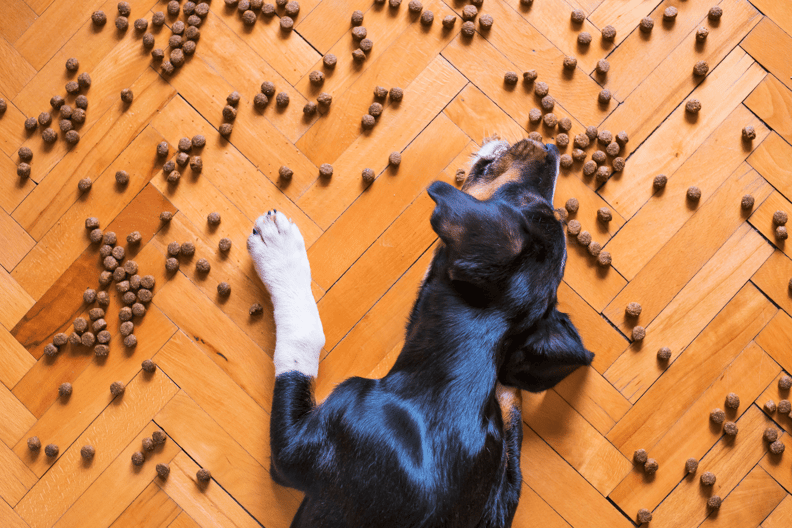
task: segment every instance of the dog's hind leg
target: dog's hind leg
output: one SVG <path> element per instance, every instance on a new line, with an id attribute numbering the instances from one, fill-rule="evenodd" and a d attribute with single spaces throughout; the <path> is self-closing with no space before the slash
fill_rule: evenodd
<path id="1" fill-rule="evenodd" d="M 274 310 L 276 329 L 276 344 L 274 358 L 276 376 L 289 371 L 297 371 L 309 377 L 317 377 L 319 355 L 325 341 L 321 322 L 316 304 L 311 291 L 311 273 L 304 242 L 298 228 L 282 212 L 270 211 L 257 219 L 252 233 L 248 239 L 247 245 L 258 274 L 270 293 Z"/>

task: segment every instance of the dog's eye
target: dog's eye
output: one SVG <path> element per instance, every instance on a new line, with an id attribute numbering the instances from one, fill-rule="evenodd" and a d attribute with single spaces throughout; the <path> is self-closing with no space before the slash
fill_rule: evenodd
<path id="1" fill-rule="evenodd" d="M 255 236 L 256 234 L 257 236 L 258 232 L 256 228 L 253 228 L 253 231 L 252 231 Z"/>

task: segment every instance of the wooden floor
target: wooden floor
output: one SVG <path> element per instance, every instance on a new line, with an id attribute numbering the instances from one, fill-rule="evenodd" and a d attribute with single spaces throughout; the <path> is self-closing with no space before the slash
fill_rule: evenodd
<path id="1" fill-rule="evenodd" d="M 296 220 L 305 238 L 327 341 L 317 384 L 320 399 L 347 376 L 382 376 L 394 361 L 402 343 L 405 320 L 435 245 L 426 186 L 437 179 L 451 181 L 488 135 L 519 139 L 536 130 L 551 142 L 555 131 L 529 124 L 528 112 L 540 104 L 527 85 L 504 86 L 504 72 L 535 69 L 557 101 L 554 114 L 572 119 L 571 138 L 591 125 L 630 137 L 621 154 L 627 167 L 602 186 L 583 174 L 580 161 L 559 176 L 555 206 L 577 197 L 577 219 L 612 256 L 613 267 L 604 270 L 572 236 L 560 298 L 596 359 L 546 394 L 525 395 L 522 496 L 515 527 L 629 527 L 642 507 L 654 512 L 651 527 L 787 527 L 792 525 L 792 454 L 771 455 L 761 435 L 774 426 L 788 445 L 792 419 L 762 410 L 766 401 L 790 398 L 776 383 L 792 366 L 792 253 L 774 234 L 773 212 L 792 210 L 792 5 L 774 0 L 535 0 L 530 8 L 515 0 L 485 0 L 481 12 L 493 16 L 494 26 L 469 38 L 441 25 L 443 17 L 462 13 L 463 1 L 423 0 L 435 23 L 425 28 L 404 2 L 397 10 L 368 0 L 303 0 L 292 34 L 280 32 L 278 14 L 245 27 L 238 12 L 215 0 L 202 24 L 196 53 L 172 77 L 160 73 L 130 22 L 167 8 L 161 0 L 132 0 L 129 31 L 115 30 L 116 0 L 4 0 L 0 15 L 0 95 L 8 104 L 0 129 L 0 527 L 198 526 L 287 526 L 302 497 L 269 479 L 269 414 L 272 397 L 274 330 L 269 299 L 244 248 L 254 218 L 271 207 Z M 157 284 L 145 317 L 135 319 L 136 349 L 126 350 L 119 332 L 121 297 L 111 286 L 107 318 L 111 353 L 103 360 L 84 347 L 65 345 L 54 359 L 42 354 L 46 345 L 94 306 L 82 303 L 83 290 L 97 287 L 102 261 L 83 224 L 93 215 Z M 72 56 L 93 79 L 79 145 L 48 144 L 22 126 L 27 117 L 38 116 L 77 74 L 63 67 Z M 201 174 L 185 168 L 179 185 L 168 185 L 155 146 L 168 141 L 172 158 L 180 137 L 206 136 Z M 388 102 L 372 131 L 360 129 L 377 85 L 404 88 L 402 103 Z M 350 15 L 361 9 L 373 48 L 363 63 L 354 63 Z M 708 418 L 731 391 L 740 395 L 740 407 L 726 414 L 740 429 L 732 440 Z M 253 98 L 264 80 L 290 96 L 288 108 L 253 109 Z M 193 242 L 197 251 L 174 273 L 165 272 L 167 244 Z M 219 136 L 226 96 L 236 89 L 242 95 L 230 140 Z M 168 437 L 138 468 L 130 458 L 157 429 Z M 301 109 L 322 90 L 334 96 L 329 110 L 306 119 Z M 632 464 L 633 451 L 644 448 L 660 465 L 653 478 Z M 31 435 L 61 448 L 57 459 L 28 451 Z M 16 177 L 19 146 L 33 150 L 30 179 Z M 153 29 L 157 47 L 166 48 L 176 17 L 166 16 L 166 27 Z M 96 29 L 89 18 L 97 8 L 108 14 L 108 25 Z M 684 111 L 688 98 L 700 99 L 703 110 L 693 118 Z M 713 488 L 702 487 L 697 476 L 709 470 L 718 477 Z M 666 189 L 654 193 L 651 181 L 660 173 L 669 176 Z M 209 485 L 198 486 L 195 472 L 202 467 L 212 471 Z M 335 168 L 331 181 L 319 179 L 318 167 L 327 162 Z M 638 320 L 624 318 L 630 301 L 644 308 Z M 115 381 L 126 383 L 126 393 L 113 399 L 108 386 Z M 600 207 L 609 207 L 614 218 L 608 225 L 596 221 Z M 615 42 L 604 42 L 599 33 L 608 24 L 616 28 Z M 698 475 L 685 477 L 686 459 L 699 459 Z M 646 327 L 644 342 L 630 343 L 635 324 Z M 706 78 L 691 74 L 699 59 L 710 64 Z M 711 494 L 724 498 L 719 513 L 706 508 Z M 82 195 L 76 185 L 84 176 L 93 179 L 93 189 Z M 588 14 L 580 26 L 569 22 L 573 7 Z M 607 77 L 593 72 L 601 57 L 611 63 Z M 637 30 L 646 15 L 656 22 L 650 35 Z M 685 200 L 690 185 L 702 189 L 698 204 Z M 118 94 L 127 87 L 135 94 L 131 106 L 122 104 Z M 327 75 L 321 88 L 308 81 L 314 69 Z M 719 23 L 706 18 L 716 2 L 724 12 Z M 282 164 L 295 171 L 291 182 L 278 181 Z M 575 44 L 581 30 L 594 35 L 589 47 Z M 603 86 L 614 96 L 607 106 L 596 103 Z M 199 257 L 212 263 L 207 275 L 194 271 Z M 339 57 L 334 70 L 321 66 L 327 52 Z M 360 178 L 365 167 L 378 176 L 368 188 Z M 97 450 L 91 463 L 79 456 L 85 444 Z M 578 58 L 574 72 L 563 70 L 564 55 Z M 667 6 L 679 9 L 675 22 L 662 21 Z M 167 480 L 156 477 L 157 463 L 171 466 Z M 757 131 L 752 143 L 740 139 L 747 124 Z M 661 346 L 673 352 L 667 364 L 655 358 Z M 74 386 L 69 399 L 57 396 L 64 381 Z M 128 170 L 130 183 L 118 187 L 114 175 Z M 739 207 L 746 193 L 756 198 L 751 211 Z M 216 294 L 222 280 L 232 285 L 229 298 Z M 210 211 L 222 214 L 219 227 L 206 224 Z M 228 254 L 217 250 L 223 236 L 234 242 Z M 153 375 L 140 370 L 145 358 L 157 363 Z M 387 163 L 393 150 L 404 160 L 397 169 Z M 696 29 L 709 28 L 707 42 L 696 43 Z M 133 230 L 143 235 L 139 245 L 125 243 Z M 256 301 L 264 306 L 263 316 L 248 315 Z M 174 213 L 170 224 L 159 221 L 162 210 Z"/>

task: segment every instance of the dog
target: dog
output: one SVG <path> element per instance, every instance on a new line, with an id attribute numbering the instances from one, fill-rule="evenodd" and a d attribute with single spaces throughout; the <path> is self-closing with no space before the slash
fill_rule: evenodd
<path id="1" fill-rule="evenodd" d="M 293 520 L 291 527 L 394 527 L 511 527 L 521 488 L 520 453 L 522 434 L 520 390 L 539 392 L 551 388 L 578 367 L 589 365 L 594 355 L 586 350 L 568 316 L 558 311 L 556 293 L 564 271 L 567 251 L 563 227 L 552 206 L 559 160 L 557 147 L 525 139 L 513 144 L 493 140 L 479 149 L 462 190 L 438 181 L 427 188 L 436 205 L 429 221 L 440 240 L 407 323 L 405 344 L 392 369 L 381 379 L 350 378 L 338 385 L 320 406 L 314 400 L 314 387 L 324 336 L 318 310 L 311 291 L 311 275 L 304 242 L 297 227 L 281 213 L 273 210 L 258 218 L 247 245 L 258 273 L 271 295 L 277 332 L 274 360 L 276 376 L 271 416 L 271 475 L 277 483 L 300 490 L 306 495 Z"/>

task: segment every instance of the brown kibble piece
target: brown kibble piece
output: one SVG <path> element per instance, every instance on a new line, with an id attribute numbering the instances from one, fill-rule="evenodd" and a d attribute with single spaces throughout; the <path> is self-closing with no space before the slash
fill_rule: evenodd
<path id="1" fill-rule="evenodd" d="M 753 126 L 748 125 L 742 129 L 742 139 L 749 142 L 756 138 L 756 134 L 755 130 Z"/>
<path id="2" fill-rule="evenodd" d="M 46 356 L 52 357 L 56 355 L 59 351 L 59 350 L 54 344 L 50 343 L 45 346 L 45 347 L 43 351 Z"/>
<path id="3" fill-rule="evenodd" d="M 642 311 L 642 308 L 640 304 L 636 302 L 630 302 L 627 306 L 625 310 L 626 315 L 630 317 L 639 317 Z"/>
<path id="4" fill-rule="evenodd" d="M 686 103 L 685 108 L 686 112 L 692 114 L 696 114 L 700 111 L 702 106 L 700 101 L 697 99 L 689 99 Z"/>
<path id="5" fill-rule="evenodd" d="M 220 251 L 223 252 L 227 252 L 231 249 L 232 243 L 231 239 L 229 238 L 222 238 L 219 242 L 218 246 Z"/>
<path id="6" fill-rule="evenodd" d="M 226 282 L 222 282 L 218 284 L 217 289 L 218 294 L 222 296 L 227 296 L 230 294 L 231 290 L 231 286 Z"/>
<path id="7" fill-rule="evenodd" d="M 92 14 L 91 18 L 94 25 L 100 27 L 105 25 L 107 21 L 107 18 L 104 12 L 99 9 Z"/>
<path id="8" fill-rule="evenodd" d="M 764 405 L 764 409 L 767 413 L 771 414 L 775 412 L 776 410 L 776 405 L 774 401 L 772 400 L 768 400 Z"/>
<path id="9" fill-rule="evenodd" d="M 791 387 L 792 389 L 792 377 L 788 376 L 789 375 L 785 375 L 780 378 L 778 382 L 778 386 L 781 391 L 788 391 Z"/>
<path id="10" fill-rule="evenodd" d="M 608 73 L 610 66 L 609 62 L 605 59 L 601 59 L 597 62 L 596 69 L 597 73 L 601 75 L 604 75 Z"/>
<path id="11" fill-rule="evenodd" d="M 711 8 L 710 9 L 708 13 L 708 17 L 710 20 L 717 21 L 722 17 L 723 11 L 721 7 L 719 6 L 715 6 Z"/>
<path id="12" fill-rule="evenodd" d="M 461 28 L 461 32 L 462 36 L 470 38 L 475 34 L 475 24 L 471 21 L 467 21 L 462 24 Z"/>
<path id="13" fill-rule="evenodd" d="M 581 231 L 577 236 L 577 240 L 580 245 L 582 246 L 586 246 L 586 247 L 591 243 L 592 239 L 591 234 L 587 231 Z"/>
<path id="14" fill-rule="evenodd" d="M 124 321 L 126 322 L 122 322 L 119 328 L 119 331 L 122 336 L 125 337 L 129 335 L 133 332 L 134 328 L 134 324 L 130 321 Z"/>
<path id="15" fill-rule="evenodd" d="M 529 112 L 529 122 L 534 123 L 539 123 L 542 119 L 542 111 L 537 108 L 532 108 Z"/>
<path id="16" fill-rule="evenodd" d="M 156 470 L 158 477 L 162 479 L 166 479 L 168 477 L 170 470 L 169 465 L 164 463 L 158 463 L 156 466 Z"/>
<path id="17" fill-rule="evenodd" d="M 606 25 L 601 31 L 603 40 L 610 42 L 614 41 L 616 36 L 616 29 L 611 25 Z"/>
<path id="18" fill-rule="evenodd" d="M 145 459 L 144 455 L 141 451 L 137 451 L 132 454 L 131 459 L 133 465 L 136 466 L 140 466 L 144 463 Z"/>
<path id="19" fill-rule="evenodd" d="M 647 509 L 643 508 L 639 510 L 636 518 L 639 525 L 642 524 L 648 523 L 652 521 L 652 513 Z"/>
<path id="20" fill-rule="evenodd" d="M 696 32 L 696 40 L 700 42 L 702 42 L 706 40 L 708 36 L 709 32 L 709 30 L 705 27 L 699 27 Z"/>
<path id="21" fill-rule="evenodd" d="M 518 79 L 516 72 L 511 71 L 507 71 L 504 75 L 504 80 L 505 84 L 510 85 L 514 85 L 517 83 Z"/>
<path id="22" fill-rule="evenodd" d="M 771 453 L 775 455 L 779 455 L 783 453 L 785 449 L 785 444 L 779 440 L 775 440 L 770 444 L 769 449 Z"/>
<path id="23" fill-rule="evenodd" d="M 179 255 L 181 249 L 181 245 L 177 242 L 172 242 L 168 244 L 167 249 L 167 253 L 172 256 L 174 256 L 174 257 Z"/>
<path id="24" fill-rule="evenodd" d="M 461 16 L 463 20 L 468 21 L 474 20 L 478 13 L 478 9 L 473 5 L 466 5 L 462 10 Z"/>
<path id="25" fill-rule="evenodd" d="M 571 21 L 577 24 L 580 24 L 584 22 L 586 18 L 586 14 L 583 10 L 579 9 L 576 9 L 571 12 Z"/>
<path id="26" fill-rule="evenodd" d="M 133 315 L 130 307 L 128 306 L 123 306 L 119 311 L 119 318 L 122 322 L 126 322 L 130 321 L 133 317 Z"/>
<path id="27" fill-rule="evenodd" d="M 736 424 L 733 422 L 729 421 L 724 424 L 724 431 L 727 436 L 736 436 L 738 432 L 738 428 Z"/>
<path id="28" fill-rule="evenodd" d="M 688 200 L 695 202 L 699 201 L 701 197 L 701 191 L 697 186 L 692 186 L 687 189 L 686 196 Z"/>
<path id="29" fill-rule="evenodd" d="M 656 176 L 653 181 L 653 185 L 655 189 L 662 189 L 666 186 L 667 182 L 667 176 L 666 176 L 662 174 Z"/>
<path id="30" fill-rule="evenodd" d="M 788 220 L 788 216 L 786 212 L 781 210 L 778 210 L 774 212 L 772 219 L 775 225 L 785 225 Z"/>
<path id="31" fill-rule="evenodd" d="M 123 382 L 119 381 L 116 381 L 112 383 L 110 387 L 110 391 L 113 396 L 118 396 L 124 393 L 125 389 L 125 386 Z"/>
<path id="32" fill-rule="evenodd" d="M 708 73 L 709 69 L 708 62 L 702 60 L 695 63 L 693 70 L 694 75 L 699 76 L 704 76 Z"/>
<path id="33" fill-rule="evenodd" d="M 89 461 L 93 459 L 95 455 L 95 448 L 90 445 L 86 445 L 81 448 L 80 452 L 81 456 L 84 460 Z"/>
<path id="34" fill-rule="evenodd" d="M 640 30 L 644 33 L 650 33 L 654 26 L 654 20 L 649 17 L 644 17 L 640 22 L 639 26 Z"/>
<path id="35" fill-rule="evenodd" d="M 543 120 L 544 125 L 549 128 L 554 128 L 557 124 L 557 117 L 552 113 L 548 113 L 544 115 Z"/>
<path id="36" fill-rule="evenodd" d="M 539 97 L 545 97 L 549 92 L 549 87 L 547 83 L 541 82 L 537 82 L 534 86 L 534 93 Z"/>
<path id="37" fill-rule="evenodd" d="M 70 396 L 72 393 L 72 386 L 70 383 L 66 382 L 62 384 L 61 384 L 58 391 L 59 392 L 59 396 L 66 397 Z"/>
<path id="38" fill-rule="evenodd" d="M 596 257 L 600 254 L 601 250 L 601 245 L 597 242 L 596 241 L 592 241 L 588 246 L 588 250 L 589 252 L 592 256 Z"/>
<path id="39" fill-rule="evenodd" d="M 659 466 L 656 460 L 651 458 L 649 458 L 644 465 L 644 469 L 645 473 L 649 475 L 654 474 L 657 470 Z"/>
<path id="40" fill-rule="evenodd" d="M 262 305 L 258 303 L 253 303 L 249 309 L 249 315 L 252 316 L 261 315 L 263 312 L 263 307 Z"/>
<path id="41" fill-rule="evenodd" d="M 686 461 L 685 465 L 685 469 L 687 474 L 695 474 L 698 468 L 698 460 L 694 458 L 690 458 Z"/>
<path id="42" fill-rule="evenodd" d="M 603 165 L 598 168 L 596 172 L 596 179 L 598 183 L 603 183 L 607 182 L 611 175 L 611 169 L 608 167 Z"/>
<path id="43" fill-rule="evenodd" d="M 646 331 L 644 327 L 640 326 L 635 326 L 632 331 L 632 337 L 633 341 L 640 341 L 644 339 L 646 335 Z"/>
<path id="44" fill-rule="evenodd" d="M 666 347 L 663 347 L 658 350 L 657 357 L 660 361 L 668 361 L 671 357 L 672 353 L 670 348 Z"/>
<path id="45" fill-rule="evenodd" d="M 574 57 L 569 56 L 565 56 L 563 60 L 563 65 L 564 69 L 571 71 L 576 69 L 577 63 L 577 59 Z"/>
<path id="46" fill-rule="evenodd" d="M 575 220 L 570 220 L 567 225 L 567 231 L 568 235 L 572 236 L 576 236 L 580 233 L 581 225 L 579 221 Z"/>
<path id="47" fill-rule="evenodd" d="M 616 141 L 612 142 L 606 147 L 606 154 L 612 157 L 616 157 L 619 154 L 620 150 L 620 146 Z"/>
<path id="48" fill-rule="evenodd" d="M 66 344 L 68 340 L 68 336 L 64 333 L 57 333 L 53 338 L 53 343 L 57 348 Z"/>
<path id="49" fill-rule="evenodd" d="M 583 174 L 586 176 L 592 176 L 597 170 L 597 164 L 594 160 L 589 160 L 584 164 L 583 169 Z"/>
<path id="50" fill-rule="evenodd" d="M 778 438 L 778 431 L 775 427 L 770 427 L 765 429 L 763 435 L 763 439 L 771 443 L 776 441 Z"/>
<path id="51" fill-rule="evenodd" d="M 577 37 L 577 41 L 579 45 L 588 46 L 592 41 L 592 36 L 589 32 L 586 31 L 580 32 Z"/>
<path id="52" fill-rule="evenodd" d="M 777 226 L 775 230 L 775 235 L 778 240 L 785 240 L 789 237 L 788 236 L 787 230 L 785 226 Z"/>
<path id="53" fill-rule="evenodd" d="M 108 344 L 110 341 L 112 336 L 111 336 L 110 332 L 106 330 L 101 330 L 96 336 L 97 342 L 101 344 Z"/>
<path id="54" fill-rule="evenodd" d="M 196 267 L 197 271 L 203 273 L 207 273 L 210 271 L 211 267 L 210 263 L 205 259 L 201 258 L 196 263 Z"/>
<path id="55" fill-rule="evenodd" d="M 716 480 L 716 476 L 711 472 L 706 472 L 701 475 L 700 480 L 701 484 L 705 486 L 712 486 L 715 484 Z"/>
<path id="56" fill-rule="evenodd" d="M 368 130 L 372 128 L 373 128 L 376 123 L 376 119 L 372 115 L 368 114 L 365 114 L 361 119 L 361 125 L 363 129 Z"/>
<path id="57" fill-rule="evenodd" d="M 601 91 L 598 96 L 598 102 L 601 104 L 607 104 L 610 102 L 611 98 L 611 91 L 606 88 Z"/>
<path id="58" fill-rule="evenodd" d="M 626 162 L 623 157 L 617 157 L 612 160 L 612 164 L 611 165 L 614 173 L 615 172 L 619 172 L 623 171 L 625 166 Z"/>
<path id="59" fill-rule="evenodd" d="M 565 206 L 566 210 L 570 213 L 575 213 L 578 211 L 579 207 L 579 202 L 576 198 L 572 197 L 573 198 L 570 198 L 566 201 Z"/>
<path id="60" fill-rule="evenodd" d="M 90 178 L 89 177 L 85 177 L 78 182 L 78 189 L 82 192 L 86 192 L 90 190 L 92 186 L 92 182 Z"/>
<path id="61" fill-rule="evenodd" d="M 678 12 L 677 8 L 676 8 L 672 6 L 668 6 L 664 11 L 663 16 L 664 20 L 671 21 L 669 20 L 674 20 L 677 16 Z"/>
<path id="62" fill-rule="evenodd" d="M 634 452 L 633 459 L 635 463 L 639 465 L 643 465 L 647 463 L 648 457 L 647 452 L 643 449 L 639 449 Z"/>
<path id="63" fill-rule="evenodd" d="M 150 374 L 156 371 L 156 367 L 153 361 L 149 359 L 145 359 L 141 364 L 141 367 L 143 371 Z"/>
<path id="64" fill-rule="evenodd" d="M 713 423 L 720 424 L 724 422 L 726 416 L 724 411 L 719 408 L 715 408 L 710 413 L 710 419 Z"/>
<path id="65" fill-rule="evenodd" d="M 254 105 L 258 110 L 262 110 L 268 105 L 269 99 L 264 93 L 259 93 L 254 96 Z"/>
<path id="66" fill-rule="evenodd" d="M 94 348 L 94 352 L 96 357 L 106 357 L 109 353 L 109 348 L 107 345 L 99 344 Z"/>
<path id="67" fill-rule="evenodd" d="M 204 483 L 209 481 L 211 478 L 211 472 L 204 468 L 202 468 L 197 471 L 196 476 L 197 480 Z"/>
<path id="68" fill-rule="evenodd" d="M 162 431 L 158 430 L 152 433 L 152 438 L 154 441 L 156 445 L 161 445 L 165 443 L 167 438 L 167 437 Z"/>
<path id="69" fill-rule="evenodd" d="M 55 457 L 59 454 L 59 449 L 57 445 L 53 444 L 48 444 L 45 448 L 45 455 L 48 457 Z"/>
<path id="70" fill-rule="evenodd" d="M 89 318 L 91 321 L 95 321 L 103 318 L 106 314 L 103 308 L 93 308 L 89 310 Z"/>
<path id="71" fill-rule="evenodd" d="M 729 393 L 726 397 L 725 404 L 726 408 L 735 409 L 739 408 L 740 403 L 740 399 L 738 395 L 734 393 Z"/>
<path id="72" fill-rule="evenodd" d="M 324 163 L 320 165 L 319 169 L 319 173 L 320 177 L 327 178 L 331 178 L 333 174 L 333 169 L 332 165 L 325 163 Z"/>
<path id="73" fill-rule="evenodd" d="M 716 510 L 720 508 L 722 501 L 721 497 L 717 495 L 712 495 L 714 496 L 709 497 L 707 501 L 707 504 L 708 508 Z"/>
<path id="74" fill-rule="evenodd" d="M 207 220 L 209 224 L 214 226 L 219 225 L 221 221 L 221 217 L 219 213 L 217 212 L 212 212 L 207 216 Z"/>
<path id="75" fill-rule="evenodd" d="M 527 71 L 523 73 L 523 81 L 527 83 L 531 83 L 535 81 L 538 77 L 538 73 L 534 70 L 532 69 Z"/>
<path id="76" fill-rule="evenodd" d="M 789 400 L 785 399 L 779 401 L 777 406 L 777 410 L 780 414 L 789 415 L 792 410 L 792 405 Z"/>
<path id="77" fill-rule="evenodd" d="M 172 273 L 173 272 L 177 271 L 179 268 L 179 262 L 177 259 L 173 258 L 167 258 L 166 261 L 165 266 L 167 271 Z"/>
<path id="78" fill-rule="evenodd" d="M 442 23 L 443 27 L 447 29 L 453 28 L 455 24 L 457 17 L 453 15 L 448 15 L 443 19 Z"/>
<path id="79" fill-rule="evenodd" d="M 293 177 L 293 172 L 289 167 L 285 166 L 281 166 L 278 171 L 280 179 L 289 180 Z"/>

